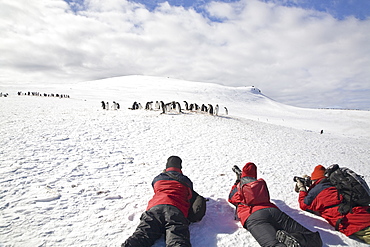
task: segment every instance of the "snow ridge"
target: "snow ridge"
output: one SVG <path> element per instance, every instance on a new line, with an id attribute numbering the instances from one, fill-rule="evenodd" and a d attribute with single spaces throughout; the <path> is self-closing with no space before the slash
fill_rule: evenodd
<path id="1" fill-rule="evenodd" d="M 293 176 L 309 174 L 318 163 L 327 166 L 335 163 L 348 167 L 364 176 L 366 181 L 370 181 L 369 163 L 370 158 L 369 125 L 369 111 L 345 111 L 295 108 L 273 101 L 253 87 L 234 88 L 196 82 L 187 82 L 166 78 L 138 76 L 127 76 L 67 85 L 32 85 L 32 89 L 41 89 L 70 95 L 69 99 L 17 96 L 15 92 L 31 90 L 29 84 L 22 88 L 10 86 L 0 87 L 0 91 L 9 93 L 8 97 L 0 99 L 0 199 L 0 246 L 118 246 L 134 231 L 152 193 L 151 183 L 153 178 L 163 170 L 167 157 L 178 154 L 183 160 L 183 172 L 193 181 L 195 190 L 209 199 L 207 213 L 203 221 L 191 225 L 191 242 L 194 247 L 207 246 L 258 246 L 257 242 L 234 218 L 234 209 L 227 201 L 229 191 L 235 180 L 235 175 L 231 170 L 233 165 L 243 166 L 246 162 L 254 161 L 258 168 L 258 176 L 266 180 L 272 200 L 285 212 L 310 229 L 320 232 L 326 246 L 367 246 L 336 231 L 320 218 L 300 210 L 297 201 L 298 196 L 294 191 Z M 219 116 L 186 111 L 182 114 L 162 114 L 158 111 L 133 111 L 128 109 L 134 101 L 144 102 L 156 100 L 218 104 L 229 109 L 228 115 L 220 111 Z M 99 103 L 103 100 L 119 102 L 122 107 L 118 110 L 102 110 Z M 154 246 L 165 246 L 161 238 Z"/>

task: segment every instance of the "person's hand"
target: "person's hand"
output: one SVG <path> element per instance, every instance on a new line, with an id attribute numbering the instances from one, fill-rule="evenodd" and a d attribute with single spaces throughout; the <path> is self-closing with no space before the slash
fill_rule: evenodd
<path id="1" fill-rule="evenodd" d="M 295 191 L 298 193 L 301 191 L 307 191 L 306 188 L 306 187 L 303 183 L 303 182 L 298 179 L 297 180 L 295 187 Z"/>

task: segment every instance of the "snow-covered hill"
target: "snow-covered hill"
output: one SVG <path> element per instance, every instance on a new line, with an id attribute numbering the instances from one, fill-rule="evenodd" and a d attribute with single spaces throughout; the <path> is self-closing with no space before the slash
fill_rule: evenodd
<path id="1" fill-rule="evenodd" d="M 370 155 L 370 111 L 303 109 L 281 104 L 270 99 L 254 87 L 235 88 L 196 82 L 186 82 L 167 78 L 128 76 L 89 82 L 60 85 L 56 84 L 0 85 L 0 92 L 9 93 L 8 97 L 0 99 L 0 199 L 0 246 L 117 246 L 133 232 L 152 194 L 151 183 L 153 178 L 163 170 L 167 158 L 171 155 L 179 155 L 183 160 L 183 172 L 193 181 L 195 190 L 209 198 L 207 213 L 202 222 L 191 225 L 191 240 L 194 247 L 215 246 L 258 246 L 253 237 L 234 220 L 233 208 L 226 200 L 235 176 L 231 170 L 232 165 L 242 166 L 250 160 L 258 165 L 258 175 L 267 181 L 272 199 L 282 210 L 310 229 L 320 232 L 326 246 L 368 246 L 337 232 L 323 220 L 299 209 L 292 179 L 297 175 L 310 174 L 316 164 L 328 166 L 334 163 L 349 167 L 370 181 L 369 165 Z M 184 106 L 184 100 L 190 103 L 220 105 L 219 116 L 186 111 L 182 114 L 160 114 L 161 111 L 129 110 L 134 100 L 145 106 L 146 101 L 178 101 Z M 68 94 L 71 98 L 59 98 L 17 95 L 17 91 Z M 100 101 L 119 102 L 121 110 L 102 110 Z M 160 239 L 154 246 L 164 246 L 164 242 Z M 230 114 L 225 114 L 225 106 Z"/>

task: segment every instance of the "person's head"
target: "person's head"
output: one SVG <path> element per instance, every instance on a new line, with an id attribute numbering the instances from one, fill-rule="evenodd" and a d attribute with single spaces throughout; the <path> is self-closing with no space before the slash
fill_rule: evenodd
<path id="1" fill-rule="evenodd" d="M 317 180 L 325 177 L 325 173 L 326 169 L 325 167 L 321 165 L 317 165 L 314 169 L 314 170 L 311 175 L 311 179 L 312 181 L 316 181 Z"/>
<path id="2" fill-rule="evenodd" d="M 252 162 L 249 162 L 243 167 L 242 172 L 241 178 L 242 177 L 248 177 L 257 178 L 257 169 L 256 165 Z"/>
<path id="3" fill-rule="evenodd" d="M 170 168 L 173 167 L 171 168 L 176 168 L 181 170 L 182 168 L 182 162 L 181 158 L 180 158 L 177 156 L 171 156 L 167 159 L 166 168 L 166 169 Z"/>

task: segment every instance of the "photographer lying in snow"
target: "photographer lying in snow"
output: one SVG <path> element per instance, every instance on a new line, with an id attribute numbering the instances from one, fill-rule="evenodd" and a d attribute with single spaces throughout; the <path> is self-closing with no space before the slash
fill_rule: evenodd
<path id="1" fill-rule="evenodd" d="M 236 206 L 237 215 L 243 227 L 249 231 L 261 246 L 316 247 L 322 247 L 322 241 L 318 232 L 313 232 L 307 229 L 283 212 L 274 204 L 270 202 L 269 192 L 266 184 L 263 179 L 257 179 L 257 168 L 254 163 L 250 162 L 243 167 L 242 171 L 235 165 L 233 171 L 237 173 L 237 179 L 235 183 L 232 187 L 229 196 L 229 202 Z"/>
<path id="2" fill-rule="evenodd" d="M 176 156 L 170 156 L 167 161 L 165 172 L 155 177 L 152 183 L 155 194 L 148 204 L 147 210 L 142 214 L 140 223 L 135 231 L 121 246 L 124 247 L 147 247 L 151 246 L 165 233 L 166 246 L 191 246 L 190 239 L 188 212 L 191 205 L 189 201 L 192 197 L 192 189 L 193 185 L 190 179 L 186 176 L 182 174 L 182 160 Z M 177 179 L 170 177 L 175 175 Z"/>
<path id="3" fill-rule="evenodd" d="M 307 186 L 299 179 L 296 180 L 296 190 L 299 194 L 298 200 L 301 209 L 315 214 L 324 218 L 337 230 L 343 233 L 347 236 L 354 234 L 355 236 L 369 244 L 370 244 L 370 208 L 368 206 L 346 205 L 344 197 L 325 175 L 327 171 L 322 165 L 317 165 L 311 175 L 312 185 Z M 352 199 L 347 199 L 347 203 L 351 203 Z M 342 179 L 342 181 L 349 181 L 346 179 Z M 351 192 L 352 196 L 353 196 L 355 192 Z M 352 183 L 349 187 L 353 187 Z M 364 198 L 366 195 L 360 197 Z M 307 191 L 306 187 L 309 187 Z"/>

